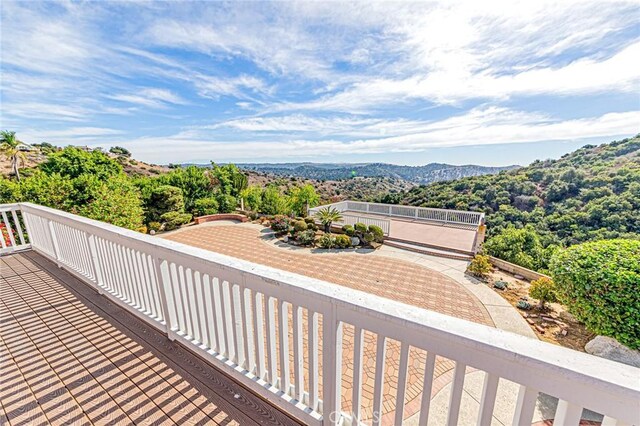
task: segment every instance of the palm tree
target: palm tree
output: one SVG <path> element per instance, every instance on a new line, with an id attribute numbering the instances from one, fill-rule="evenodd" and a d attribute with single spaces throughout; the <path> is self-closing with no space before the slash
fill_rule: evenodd
<path id="1" fill-rule="evenodd" d="M 19 168 L 19 163 L 22 162 L 23 164 L 26 159 L 25 154 L 17 148 L 21 143 L 15 138 L 15 131 L 0 131 L 0 153 L 10 159 L 13 171 L 18 181 L 20 181 Z"/>
<path id="2" fill-rule="evenodd" d="M 342 216 L 340 212 L 335 208 L 327 206 L 327 207 L 319 210 L 315 215 L 318 220 L 323 224 L 324 230 L 325 232 L 330 233 L 332 223 L 342 220 Z"/>

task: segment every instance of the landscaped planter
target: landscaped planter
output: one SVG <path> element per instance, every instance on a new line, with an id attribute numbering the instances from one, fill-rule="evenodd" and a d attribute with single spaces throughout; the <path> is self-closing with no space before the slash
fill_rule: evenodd
<path id="1" fill-rule="evenodd" d="M 228 213 L 224 213 L 222 214 L 216 214 L 208 215 L 197 217 L 194 220 L 196 224 L 199 224 L 212 221 L 225 220 L 233 220 L 243 222 L 247 222 L 248 218 L 242 214 Z"/>

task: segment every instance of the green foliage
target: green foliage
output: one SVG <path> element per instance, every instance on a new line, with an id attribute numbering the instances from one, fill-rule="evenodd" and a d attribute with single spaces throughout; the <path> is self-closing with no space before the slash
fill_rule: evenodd
<path id="1" fill-rule="evenodd" d="M 336 247 L 337 243 L 336 240 L 336 236 L 333 236 L 335 235 L 329 233 L 325 233 L 319 238 L 317 242 L 318 246 L 322 248 L 329 249 Z"/>
<path id="2" fill-rule="evenodd" d="M 173 212 L 184 213 L 185 205 L 181 189 L 170 185 L 162 185 L 151 189 L 151 193 L 147 202 L 147 221 L 159 221 L 162 215 L 169 212 Z"/>
<path id="3" fill-rule="evenodd" d="M 262 203 L 262 197 L 263 189 L 256 185 L 251 185 L 241 191 L 240 196 L 244 201 L 245 210 L 257 211 L 261 211 Z"/>
<path id="4" fill-rule="evenodd" d="M 328 206 L 328 207 L 323 208 L 316 212 L 316 218 L 322 223 L 325 232 L 329 233 L 331 228 L 332 223 L 338 221 L 342 219 L 342 215 L 336 208 Z"/>
<path id="5" fill-rule="evenodd" d="M 580 244 L 559 252 L 552 258 L 551 269 L 560 300 L 568 307 L 570 312 L 590 330 L 595 333 L 615 338 L 621 343 L 635 349 L 640 349 L 640 241 L 616 239 Z"/>
<path id="6" fill-rule="evenodd" d="M 135 230 L 139 230 L 142 226 L 143 210 L 138 195 L 138 191 L 128 178 L 124 175 L 120 175 L 104 181 L 100 181 L 90 189 L 91 194 L 88 201 L 83 204 L 75 206 L 71 209 L 73 212 L 90 218 L 107 222 L 119 226 Z"/>
<path id="7" fill-rule="evenodd" d="M 216 198 L 212 197 L 203 198 L 196 200 L 194 207 L 194 215 L 199 216 L 209 215 L 218 213 L 219 209 L 218 202 Z"/>
<path id="8" fill-rule="evenodd" d="M 308 227 L 307 223 L 303 220 L 298 220 L 293 222 L 293 227 L 295 232 L 307 231 Z"/>
<path id="9" fill-rule="evenodd" d="M 547 302 L 557 302 L 557 296 L 555 283 L 549 278 L 542 277 L 537 280 L 532 281 L 529 290 L 529 296 L 540 301 L 540 309 L 544 309 Z"/>
<path id="10" fill-rule="evenodd" d="M 488 256 L 479 254 L 474 257 L 467 268 L 467 272 L 474 276 L 484 279 L 488 277 L 489 274 L 493 269 Z"/>
<path id="11" fill-rule="evenodd" d="M 531 305 L 528 301 L 524 300 L 519 300 L 517 303 L 516 307 L 519 309 L 523 310 L 527 310 L 531 309 Z"/>
<path id="12" fill-rule="evenodd" d="M 170 172 L 151 179 L 150 186 L 165 185 L 170 185 L 181 189 L 185 205 L 185 211 L 190 213 L 194 212 L 195 203 L 198 199 L 214 197 L 216 193 L 213 185 L 207 174 L 206 169 L 195 166 L 187 166 L 189 167 L 172 169 Z"/>
<path id="13" fill-rule="evenodd" d="M 235 197 L 231 195 L 227 194 L 219 193 L 216 198 L 218 204 L 218 208 L 221 213 L 229 213 L 235 211 L 237 207 L 237 201 Z"/>
<path id="14" fill-rule="evenodd" d="M 274 185 L 269 185 L 264 191 L 262 195 L 262 202 L 261 209 L 262 213 L 269 215 L 286 214 L 288 213 L 288 204 L 286 199 L 281 193 L 278 187 Z"/>
<path id="15" fill-rule="evenodd" d="M 379 226 L 373 225 L 369 225 L 368 230 L 369 233 L 373 234 L 375 242 L 382 243 L 384 239 L 384 234 L 383 230 Z"/>
<path id="16" fill-rule="evenodd" d="M 338 248 L 347 248 L 351 247 L 351 240 L 349 236 L 343 234 L 339 234 L 335 236 L 335 243 Z"/>
<path id="17" fill-rule="evenodd" d="M 342 231 L 347 235 L 350 237 L 356 236 L 355 235 L 355 230 L 353 226 L 351 225 L 346 225 L 342 226 Z"/>
<path id="18" fill-rule="evenodd" d="M 162 226 L 163 225 L 159 222 L 153 221 L 147 224 L 147 227 L 149 231 L 154 231 L 156 232 L 160 230 Z"/>
<path id="19" fill-rule="evenodd" d="M 366 233 L 361 234 L 363 241 L 369 244 L 375 240 L 375 237 L 373 233 L 369 232 L 364 232 Z"/>
<path id="20" fill-rule="evenodd" d="M 100 150 L 95 150 L 88 152 L 78 148 L 70 146 L 49 155 L 44 163 L 40 164 L 40 169 L 48 175 L 56 174 L 71 179 L 75 179 L 82 175 L 92 175 L 101 180 L 105 180 L 122 173 L 122 166 Z"/>
<path id="21" fill-rule="evenodd" d="M 240 171 L 234 164 L 218 165 L 212 163 L 211 173 L 213 178 L 213 182 L 218 186 L 221 193 L 236 197 L 240 196 L 241 192 L 247 188 L 248 180 L 245 174 Z"/>
<path id="22" fill-rule="evenodd" d="M 307 210 L 318 205 L 320 198 L 313 185 L 309 184 L 302 186 L 293 188 L 290 193 L 289 200 L 289 204 L 294 213 L 303 216 L 307 214 Z"/>
<path id="23" fill-rule="evenodd" d="M 485 212 L 488 233 L 485 248 L 495 256 L 529 268 L 545 271 L 550 257 L 558 246 L 569 246 L 586 241 L 617 238 L 638 239 L 640 234 L 640 137 L 636 137 L 597 146 L 586 146 L 557 160 L 537 161 L 526 167 L 493 175 L 477 176 L 416 187 L 403 194 L 399 202 L 417 206 L 478 211 Z M 521 229 L 531 225 L 521 235 L 513 229 Z M 516 247 L 509 248 L 509 242 L 516 242 Z M 531 237 L 534 231 L 539 238 Z"/>
<path id="24" fill-rule="evenodd" d="M 358 222 L 354 226 L 354 228 L 356 232 L 361 234 L 366 233 L 368 229 L 366 224 Z"/>
<path id="25" fill-rule="evenodd" d="M 507 282 L 502 280 L 497 280 L 499 281 L 494 282 L 493 287 L 498 289 L 500 290 L 504 290 L 508 288 L 508 284 Z"/>
<path id="26" fill-rule="evenodd" d="M 315 231 L 311 230 L 306 230 L 299 232 L 296 237 L 296 239 L 300 244 L 305 245 L 311 245 L 314 243 L 315 239 Z"/>
<path id="27" fill-rule="evenodd" d="M 120 156 L 131 157 L 131 152 L 125 148 L 117 146 L 109 148 L 109 152 Z"/>
<path id="28" fill-rule="evenodd" d="M 491 255 L 526 268 L 538 270 L 547 266 L 547 260 L 544 255 L 544 249 L 539 236 L 532 225 L 528 225 L 523 228 L 518 229 L 513 226 L 509 226 L 500 233 L 485 243 L 484 248 L 487 253 Z"/>
<path id="29" fill-rule="evenodd" d="M 161 217 L 161 219 L 164 223 L 164 230 L 168 231 L 176 229 L 182 225 L 189 223 L 191 221 L 192 215 L 187 213 L 183 213 L 175 211 L 169 211 L 171 212 L 164 213 Z"/>

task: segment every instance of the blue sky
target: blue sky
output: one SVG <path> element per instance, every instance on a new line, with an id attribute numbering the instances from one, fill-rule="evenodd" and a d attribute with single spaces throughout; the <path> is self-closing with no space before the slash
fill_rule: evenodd
<path id="1" fill-rule="evenodd" d="M 114 145 L 128 147 L 136 158 L 155 163 L 184 162 L 252 162 L 285 161 L 345 162 L 378 161 L 415 165 L 437 161 L 458 164 L 526 164 L 537 158 L 553 158 L 587 143 L 601 143 L 640 132 L 640 4 L 636 2 L 430 2 L 408 3 L 368 2 L 174 2 L 76 1 L 48 2 L 2 0 L 1 128 L 15 130 L 23 141 L 110 147 Z"/>

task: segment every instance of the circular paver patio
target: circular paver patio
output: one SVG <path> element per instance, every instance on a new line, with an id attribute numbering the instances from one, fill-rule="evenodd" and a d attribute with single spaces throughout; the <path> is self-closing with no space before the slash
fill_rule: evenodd
<path id="1" fill-rule="evenodd" d="M 271 235 L 261 232 L 259 227 L 249 224 L 224 225 L 216 223 L 216 226 L 195 226 L 162 236 L 164 238 L 291 272 L 319 279 L 395 300 L 412 305 L 490 326 L 494 325 L 484 305 L 472 294 L 460 284 L 447 276 L 417 264 L 372 253 L 311 253 L 305 250 L 289 250 L 277 247 L 269 242 Z M 424 351 L 411 348 L 408 372 L 407 395 L 404 409 L 406 418 L 414 414 L 419 410 L 425 355 Z M 363 362 L 362 419 L 371 418 L 375 367 L 376 337 L 365 332 Z M 391 340 L 387 347 L 387 357 L 384 393 L 383 424 L 392 424 L 397 381 L 400 346 Z M 353 328 L 345 325 L 343 351 L 343 411 L 351 410 L 351 387 L 353 375 Z M 432 396 L 449 382 L 454 364 L 451 360 L 437 357 Z"/>

